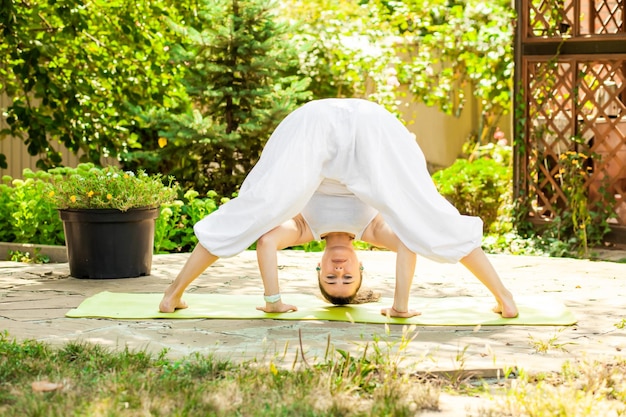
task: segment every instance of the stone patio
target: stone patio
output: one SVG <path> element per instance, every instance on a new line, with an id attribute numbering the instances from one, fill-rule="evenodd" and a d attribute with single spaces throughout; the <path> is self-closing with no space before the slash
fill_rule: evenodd
<path id="1" fill-rule="evenodd" d="M 161 292 L 173 280 L 187 258 L 187 254 L 155 255 L 150 276 L 130 279 L 98 280 L 77 279 L 70 277 L 68 263 L 33 265 L 4 261 L 0 263 L 0 329 L 17 339 L 34 339 L 58 345 L 71 341 L 98 343 L 113 348 L 145 349 L 156 354 L 166 348 L 169 357 L 180 358 L 197 352 L 235 361 L 251 360 L 273 361 L 287 367 L 302 359 L 301 345 L 307 362 L 323 361 L 328 347 L 359 353 L 377 337 L 379 346 L 396 355 L 403 365 L 421 371 L 442 372 L 463 370 L 487 377 L 497 377 L 505 369 L 520 367 L 529 371 L 559 370 L 563 361 L 587 358 L 608 358 L 622 355 L 626 345 L 626 330 L 616 327 L 626 316 L 626 264 L 613 261 L 595 261 L 559 258 L 502 255 L 489 255 L 506 285 L 517 295 L 548 294 L 564 303 L 577 316 L 578 324 L 571 326 L 489 326 L 477 327 L 429 326 L 416 328 L 417 336 L 404 352 L 397 353 L 404 326 L 312 321 L 196 319 L 188 320 L 141 320 L 77 319 L 64 317 L 67 311 L 78 306 L 85 298 L 102 291 L 123 292 Z M 262 287 L 254 252 L 248 251 L 232 258 L 221 259 L 192 284 L 188 291 L 233 294 L 258 294 L 262 304 Z M 490 294 L 462 265 L 441 264 L 419 258 L 412 294 L 427 297 L 467 296 L 481 298 Z M 281 286 L 284 297 L 296 292 L 318 294 L 313 272 L 320 254 L 283 250 L 279 255 Z M 363 285 L 389 297 L 393 295 L 395 254 L 388 252 L 360 252 L 367 274 Z M 604 258 L 618 260 L 626 259 L 626 252 L 613 251 L 604 253 Z M 546 353 L 539 352 L 542 346 L 550 347 Z"/>

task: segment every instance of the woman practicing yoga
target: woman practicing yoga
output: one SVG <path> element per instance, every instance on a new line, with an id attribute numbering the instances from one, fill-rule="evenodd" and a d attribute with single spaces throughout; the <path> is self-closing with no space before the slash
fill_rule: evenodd
<path id="1" fill-rule="evenodd" d="M 166 290 L 159 308 L 164 313 L 188 307 L 181 297 L 189 284 L 220 257 L 235 256 L 257 241 L 257 255 L 264 286 L 265 306 L 257 308 L 266 312 L 287 312 L 297 310 L 295 306 L 283 303 L 280 295 L 277 268 L 277 250 L 322 238 L 326 239 L 326 247 L 317 269 L 321 293 L 332 303 L 343 304 L 352 301 L 361 284 L 362 269 L 352 245 L 353 238 L 396 251 L 396 281 L 393 306 L 381 309 L 381 313 L 393 317 L 410 317 L 421 314 L 408 306 L 417 254 L 439 262 L 460 262 L 487 287 L 497 301 L 494 311 L 505 317 L 517 317 L 518 311 L 512 295 L 505 287 L 481 247 L 483 221 L 479 218 L 461 215 L 437 190 L 427 170 L 423 154 L 412 135 L 399 120 L 380 105 L 361 99 L 324 99 L 310 102 L 291 113 L 278 126 L 268 141 L 258 162 L 246 178 L 237 196 L 197 223 L 194 230 L 199 242 L 175 280 Z"/>

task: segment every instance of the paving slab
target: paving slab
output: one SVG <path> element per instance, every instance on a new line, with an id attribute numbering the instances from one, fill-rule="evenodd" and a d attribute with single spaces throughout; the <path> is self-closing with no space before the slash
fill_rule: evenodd
<path id="1" fill-rule="evenodd" d="M 528 256 L 488 255 L 506 284 L 517 295 L 550 295 L 564 303 L 577 317 L 578 323 L 572 326 L 421 326 L 416 328 L 417 335 L 405 350 L 398 352 L 404 326 L 314 321 L 194 319 L 190 320 L 123 320 L 66 318 L 64 313 L 80 304 L 84 299 L 101 291 L 124 292 L 162 292 L 175 277 L 189 254 L 154 255 L 151 275 L 146 277 L 106 280 L 77 279 L 69 276 L 68 263 L 33 265 L 5 261 L 0 263 L 0 328 L 19 340 L 34 339 L 58 345 L 73 341 L 97 343 L 113 348 L 145 349 L 157 354 L 166 349 L 169 356 L 179 358 L 195 353 L 212 354 L 223 359 L 271 361 L 288 366 L 305 358 L 309 362 L 322 361 L 330 349 L 342 349 L 358 354 L 375 340 L 404 366 L 423 371 L 523 368 L 530 371 L 559 370 L 564 361 L 586 358 L 609 358 L 623 355 L 626 348 L 626 330 L 616 327 L 626 316 L 626 263 Z M 220 260 L 197 279 L 189 288 L 190 293 L 258 294 L 262 305 L 262 285 L 253 251 L 247 251 L 237 256 Z M 423 297 L 446 297 L 453 296 L 484 297 L 490 294 L 461 264 L 441 264 L 420 258 L 411 295 Z M 286 250 L 279 253 L 281 288 L 286 300 L 289 293 L 317 294 L 315 270 L 320 254 Z M 378 291 L 385 297 L 393 297 L 395 254 L 383 251 L 361 251 L 360 256 L 366 269 L 364 286 Z M 626 252 L 612 252 L 605 257 L 619 260 L 626 258 Z"/>

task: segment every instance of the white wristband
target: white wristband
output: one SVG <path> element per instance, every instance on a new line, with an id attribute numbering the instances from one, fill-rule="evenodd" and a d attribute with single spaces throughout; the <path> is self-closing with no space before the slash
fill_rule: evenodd
<path id="1" fill-rule="evenodd" d="M 264 295 L 264 298 L 265 302 L 270 303 L 275 303 L 281 300 L 281 296 L 279 292 L 278 294 L 267 296 L 268 295 Z"/>

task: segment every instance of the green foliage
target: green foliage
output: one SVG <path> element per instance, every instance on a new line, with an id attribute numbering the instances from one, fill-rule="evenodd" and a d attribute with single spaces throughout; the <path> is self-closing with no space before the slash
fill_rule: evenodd
<path id="1" fill-rule="evenodd" d="M 434 173 L 433 178 L 440 192 L 444 196 L 463 214 L 480 217 L 484 222 L 486 231 L 490 229 L 497 220 L 500 208 L 506 200 L 509 193 L 512 171 L 511 167 L 493 159 L 479 158 L 472 161 L 465 159 L 457 159 L 452 166 Z"/>
<path id="2" fill-rule="evenodd" d="M 101 157 L 114 156 L 123 151 L 141 146 L 142 126 L 132 110 L 138 107 L 158 106 L 164 109 L 171 108 L 179 99 L 181 89 L 176 69 L 167 53 L 172 36 L 164 22 L 165 16 L 175 19 L 175 9 L 165 0 L 148 2 L 127 0 L 82 2 L 74 0 L 38 0 L 27 2 L 3 1 L 0 23 L 1 38 L 0 47 L 0 93 L 4 93 L 13 100 L 6 110 L 8 129 L 1 131 L 0 135 L 9 135 L 22 138 L 27 145 L 29 154 L 40 156 L 37 166 L 43 168 L 57 166 L 62 162 L 57 141 L 76 153 L 80 151 L 84 160 L 100 163 Z M 0 166 L 6 166 L 2 157 Z"/>
<path id="3" fill-rule="evenodd" d="M 0 186 L 0 241 L 39 244 L 61 245 L 65 243 L 63 225 L 58 214 L 57 207 L 89 207 L 100 208 L 105 207 L 123 209 L 142 206 L 148 204 L 155 206 L 161 205 L 161 214 L 155 225 L 155 249 L 156 253 L 189 251 L 194 248 L 196 241 L 192 227 L 194 223 L 217 208 L 217 203 L 228 199 L 218 199 L 217 193 L 211 192 L 206 199 L 197 199 L 198 193 L 192 190 L 185 193 L 184 200 L 174 200 L 178 188 L 174 186 L 164 185 L 160 175 L 149 176 L 145 174 L 132 175 L 112 167 L 100 169 L 89 163 L 84 163 L 75 168 L 56 168 L 49 173 L 42 171 L 35 173 L 28 169 L 23 172 L 24 179 L 16 179 L 6 176 Z M 107 199 L 107 193 L 111 193 L 111 199 Z M 72 196 L 76 196 L 76 201 L 72 203 Z M 35 253 L 33 260 L 39 261 Z"/>
<path id="4" fill-rule="evenodd" d="M 164 184 L 164 179 L 161 174 L 149 175 L 142 170 L 136 174 L 131 171 L 123 171 L 114 165 L 103 168 L 96 167 L 91 163 L 83 163 L 74 168 L 61 167 L 52 169 L 41 176 L 50 182 L 49 189 L 45 195 L 58 209 L 115 209 L 123 211 L 133 208 L 151 208 L 158 207 L 165 203 L 173 201 L 177 194 L 177 186 L 173 184 L 173 177 L 169 178 L 168 183 Z"/>
<path id="5" fill-rule="evenodd" d="M 400 69 L 401 79 L 408 82 L 411 90 L 419 100 L 428 105 L 435 105 L 448 114 L 459 115 L 468 99 L 468 93 L 475 98 L 480 117 L 478 121 L 477 143 L 481 145 L 487 143 L 495 130 L 502 114 L 508 113 L 510 108 L 514 62 L 513 55 L 513 26 L 515 14 L 509 0 L 500 0 L 488 2 L 481 0 L 416 0 L 396 1 L 376 0 L 382 14 L 406 43 L 406 52 L 411 61 Z"/>
<path id="6" fill-rule="evenodd" d="M 396 77 L 396 67 L 400 61 L 396 48 L 396 39 L 380 18 L 374 2 L 319 0 L 305 2 L 296 0 L 282 0 L 281 17 L 295 23 L 295 27 L 292 41 L 298 50 L 300 63 L 299 71 L 311 79 L 310 90 L 316 98 L 331 97 L 366 97 L 386 106 L 389 110 L 394 111 L 396 107 L 398 81 Z"/>
<path id="7" fill-rule="evenodd" d="M 606 193 L 605 187 L 600 187 L 599 192 L 603 197 L 597 201 L 590 201 L 588 194 L 588 190 L 585 184 L 589 178 L 589 155 L 578 152 L 568 151 L 559 156 L 560 169 L 554 176 L 565 198 L 566 204 L 554 204 L 554 216 L 551 220 L 540 225 L 532 224 L 529 220 L 527 199 L 522 195 L 515 201 L 510 211 L 512 217 L 510 221 L 515 223 L 515 230 L 518 234 L 517 242 L 524 241 L 532 247 L 532 253 L 539 253 L 556 257 L 593 257 L 592 248 L 603 244 L 605 235 L 610 231 L 609 220 L 615 216 L 613 209 L 614 197 Z"/>
<path id="8" fill-rule="evenodd" d="M 590 247 L 601 244 L 605 235 L 610 231 L 608 220 L 616 215 L 612 210 L 614 200 L 607 196 L 600 201 L 595 203 L 589 200 L 586 184 L 589 174 L 588 160 L 589 156 L 579 152 L 568 151 L 560 155 L 559 160 L 561 168 L 555 177 L 559 182 L 559 186 L 565 196 L 567 203 L 564 207 L 557 207 L 557 213 L 551 221 L 538 231 L 542 238 L 552 242 L 552 247 L 559 249 L 550 253 L 554 256 L 576 256 L 589 257 Z M 604 194 L 604 190 L 599 190 Z"/>
<path id="9" fill-rule="evenodd" d="M 603 238 L 609 230 L 607 219 L 610 218 L 611 204 L 591 203 L 588 199 L 585 184 L 588 177 L 587 166 L 587 155 L 575 152 L 568 152 L 561 155 L 560 162 L 563 168 L 556 176 L 560 187 L 568 201 L 567 205 L 560 210 L 551 222 L 547 222 L 539 228 L 534 227 L 528 223 L 527 216 L 523 215 L 525 208 L 519 201 L 511 201 L 511 148 L 499 141 L 474 148 L 469 159 L 459 159 L 450 167 L 434 174 L 433 178 L 442 194 L 452 202 L 462 213 L 481 217 L 485 223 L 485 234 L 482 245 L 486 252 L 533 255 L 545 255 L 559 257 L 590 257 L 590 247 L 601 244 Z"/>
<path id="10" fill-rule="evenodd" d="M 312 241 L 305 244 L 292 247 L 291 249 L 298 250 L 302 250 L 306 252 L 320 252 L 324 251 L 325 247 L 325 240 L 321 240 L 323 241 Z"/>
<path id="11" fill-rule="evenodd" d="M 210 190 L 206 198 L 198 198 L 199 193 L 194 190 L 189 190 L 184 195 L 184 201 L 178 200 L 161 206 L 160 215 L 155 224 L 155 253 L 188 252 L 192 251 L 195 246 L 198 242 L 193 230 L 193 225 L 207 215 L 217 209 L 218 205 L 216 201 L 217 193 Z"/>
<path id="12" fill-rule="evenodd" d="M 31 256 L 30 252 L 25 252 L 17 250 L 10 250 L 8 253 L 10 261 L 26 263 L 33 263 L 37 264 L 48 263 L 50 260 L 48 256 L 39 254 L 40 249 L 35 248 L 34 252 Z"/>
<path id="13" fill-rule="evenodd" d="M 589 236 L 588 235 L 587 226 L 591 224 L 591 216 L 585 183 L 588 177 L 588 173 L 586 168 L 587 156 L 578 152 L 567 152 L 560 155 L 559 159 L 562 167 L 556 178 L 560 181 L 561 189 L 567 198 L 568 204 L 568 209 L 563 214 L 567 213 L 565 220 L 570 223 L 566 227 L 571 229 L 571 233 L 580 244 L 582 253 L 585 257 L 588 252 Z"/>
<path id="14" fill-rule="evenodd" d="M 409 81 L 419 100 L 451 110 L 462 108 L 464 86 L 469 86 L 480 100 L 482 116 L 492 127 L 509 97 L 511 10 L 500 0 L 496 3 L 432 1 L 426 7 L 418 0 L 403 2 L 363 1 L 229 0 L 189 2 L 116 0 L 79 3 L 73 0 L 39 0 L 27 3 L 8 0 L 0 13 L 1 44 L 0 89 L 14 100 L 6 110 L 9 128 L 0 133 L 23 138 L 31 154 L 40 156 L 39 167 L 54 167 L 61 163 L 57 140 L 85 159 L 99 164 L 101 157 L 117 156 L 125 169 L 174 174 L 185 189 L 197 189 L 202 195 L 212 189 L 225 196 L 233 193 L 256 160 L 271 131 L 281 119 L 303 101 L 311 98 L 356 96 L 372 98 L 395 112 L 400 76 Z M 408 65 L 402 65 L 400 57 L 412 59 Z M 0 154 L 0 166 L 5 166 L 6 158 Z M 403 37 L 406 49 L 397 49 Z"/>
<path id="15" fill-rule="evenodd" d="M 6 175 L 0 187 L 0 241 L 10 242 L 48 244 L 59 244 L 64 241 L 63 226 L 53 203 L 45 198 L 49 185 L 48 181 L 49 175 L 44 172 L 35 173 L 26 168 L 23 173 L 23 179 L 13 179 Z"/>
<path id="16" fill-rule="evenodd" d="M 186 189 L 193 188 L 204 194 L 211 189 L 222 195 L 229 195 L 236 191 L 246 175 L 258 159 L 265 143 L 278 122 L 297 106 L 311 97 L 306 90 L 308 79 L 297 75 L 298 59 L 296 52 L 286 40 L 289 28 L 276 19 L 274 3 L 264 0 L 205 0 L 197 2 L 182 4 L 180 10 L 184 17 L 182 24 L 169 18 L 168 23 L 181 39 L 171 47 L 171 59 L 185 69 L 181 74 L 189 102 L 172 113 L 165 109 L 155 107 L 141 113 L 143 120 L 159 137 L 158 142 L 140 152 L 133 152 L 125 156 L 135 164 L 151 166 L 153 170 L 173 174 Z"/>

